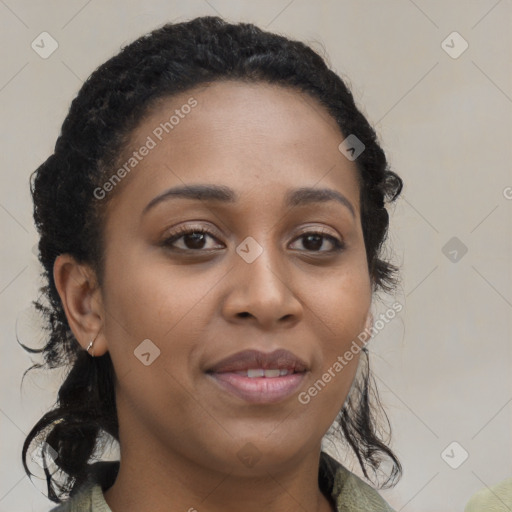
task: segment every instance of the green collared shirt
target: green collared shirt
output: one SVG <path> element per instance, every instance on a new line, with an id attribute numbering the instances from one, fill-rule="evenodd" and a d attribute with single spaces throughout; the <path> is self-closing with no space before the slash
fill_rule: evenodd
<path id="1" fill-rule="evenodd" d="M 330 496 L 338 512 L 395 512 L 382 498 L 378 492 L 323 451 L 320 459 L 319 482 L 320 487 L 326 496 Z M 103 491 L 109 488 L 115 480 L 119 466 L 119 462 L 97 462 L 91 466 L 91 479 L 84 484 L 71 499 L 55 508 L 49 512 L 112 512 L 104 498 Z"/>
<path id="2" fill-rule="evenodd" d="M 508 512 L 512 510 L 512 478 L 509 478 L 491 487 L 483 488 L 473 495 L 465 507 L 464 512 L 479 512 L 483 511 L 490 512 Z"/>

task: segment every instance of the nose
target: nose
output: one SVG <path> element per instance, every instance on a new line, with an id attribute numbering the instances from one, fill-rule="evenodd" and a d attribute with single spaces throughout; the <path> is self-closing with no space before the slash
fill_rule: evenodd
<path id="1" fill-rule="evenodd" d="M 278 263 L 278 256 L 273 257 L 265 247 L 263 253 L 251 264 L 236 256 L 235 267 L 229 274 L 229 288 L 222 307 L 222 312 L 226 320 L 231 323 L 251 323 L 263 330 L 272 330 L 293 327 L 303 316 L 303 307 L 297 295 L 291 275 L 291 270 L 282 262 Z"/>

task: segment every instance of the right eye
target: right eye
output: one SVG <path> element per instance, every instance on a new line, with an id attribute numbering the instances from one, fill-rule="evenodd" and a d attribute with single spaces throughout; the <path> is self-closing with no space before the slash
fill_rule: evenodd
<path id="1" fill-rule="evenodd" d="M 205 252 L 216 249 L 216 247 L 205 247 L 208 237 L 215 241 L 216 239 L 213 234 L 208 230 L 203 227 L 187 227 L 183 227 L 179 228 L 173 233 L 162 241 L 160 245 L 170 248 L 171 250 Z M 177 242 L 181 242 L 181 247 L 176 245 Z"/>

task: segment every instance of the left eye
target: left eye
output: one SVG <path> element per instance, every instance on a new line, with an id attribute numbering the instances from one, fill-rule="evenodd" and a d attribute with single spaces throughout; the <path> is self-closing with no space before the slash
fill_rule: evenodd
<path id="1" fill-rule="evenodd" d="M 296 240 L 302 240 L 302 244 L 305 249 L 309 251 L 318 252 L 332 252 L 339 251 L 343 249 L 343 244 L 340 240 L 333 236 L 320 232 L 308 232 L 300 235 Z M 323 247 L 326 240 L 331 244 L 332 248 L 325 250 L 318 250 Z"/>

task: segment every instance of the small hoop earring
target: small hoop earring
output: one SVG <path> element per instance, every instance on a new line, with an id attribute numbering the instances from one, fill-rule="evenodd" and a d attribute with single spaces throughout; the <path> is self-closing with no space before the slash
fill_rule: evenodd
<path id="1" fill-rule="evenodd" d="M 91 341 L 90 342 L 86 350 L 92 357 L 94 357 L 94 353 L 93 349 L 90 353 L 89 351 L 93 346 L 94 343 L 98 335 L 98 333 L 95 338 Z"/>

